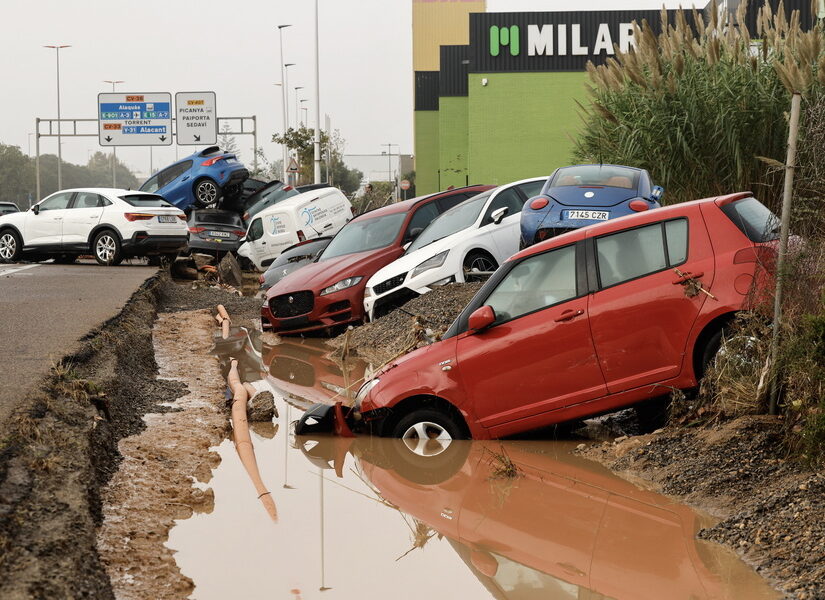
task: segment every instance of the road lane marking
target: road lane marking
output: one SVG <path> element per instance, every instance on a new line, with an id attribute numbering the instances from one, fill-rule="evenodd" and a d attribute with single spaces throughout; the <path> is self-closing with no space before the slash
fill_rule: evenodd
<path id="1" fill-rule="evenodd" d="M 7 269 L 0 269 L 0 276 L 4 276 L 13 274 L 25 270 L 40 266 L 42 266 L 38 264 L 29 264 L 31 265 L 26 265 L 18 267 Z"/>

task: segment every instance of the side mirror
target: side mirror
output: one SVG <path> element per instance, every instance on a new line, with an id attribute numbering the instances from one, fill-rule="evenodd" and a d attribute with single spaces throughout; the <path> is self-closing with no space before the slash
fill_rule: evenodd
<path id="1" fill-rule="evenodd" d="M 650 195 L 650 199 L 657 202 L 661 199 L 665 191 L 663 187 L 659 186 L 654 186 Z"/>
<path id="2" fill-rule="evenodd" d="M 410 230 L 406 238 L 406 243 L 409 243 L 413 241 L 423 232 L 423 228 L 417 227 Z"/>
<path id="3" fill-rule="evenodd" d="M 36 215 L 38 215 L 40 211 L 39 205 L 35 205 L 31 207 L 32 212 Z"/>
<path id="4" fill-rule="evenodd" d="M 502 207 L 492 212 L 491 215 L 492 220 L 496 225 L 500 224 L 500 223 L 509 211 L 509 207 Z"/>
<path id="5" fill-rule="evenodd" d="M 487 328 L 495 322 L 495 313 L 492 307 L 488 305 L 485 305 L 475 310 L 470 316 L 468 322 L 468 328 L 471 333 L 477 333 Z"/>

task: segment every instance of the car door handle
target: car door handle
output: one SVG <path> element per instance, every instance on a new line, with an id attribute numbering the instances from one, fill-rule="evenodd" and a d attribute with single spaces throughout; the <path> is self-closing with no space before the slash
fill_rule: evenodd
<path id="1" fill-rule="evenodd" d="M 191 177 L 187 175 L 188 176 L 184 176 L 181 180 L 181 181 L 185 181 L 189 179 Z"/>
<path id="2" fill-rule="evenodd" d="M 324 226 L 324 229 L 328 229 L 333 227 L 333 225 L 332 223 L 328 223 L 328 224 Z"/>
<path id="3" fill-rule="evenodd" d="M 562 322 L 569 321 L 575 318 L 584 314 L 584 310 L 576 310 L 568 309 L 561 313 L 559 317 L 555 319 L 555 322 Z"/>
<path id="4" fill-rule="evenodd" d="M 704 272 L 694 273 L 677 271 L 681 274 L 677 279 L 672 282 L 674 286 L 675 285 L 683 284 L 692 279 L 696 279 L 700 278 L 704 276 Z"/>

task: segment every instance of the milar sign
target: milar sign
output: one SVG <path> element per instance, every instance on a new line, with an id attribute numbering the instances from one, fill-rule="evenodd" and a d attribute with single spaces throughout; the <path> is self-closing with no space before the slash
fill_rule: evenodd
<path id="1" fill-rule="evenodd" d="M 657 33 L 660 29 L 660 11 L 619 11 L 496 13 L 483 13 L 471 14 L 471 54 L 470 71 L 475 73 L 513 71 L 576 71 L 584 69 L 588 60 L 598 64 L 615 54 L 614 46 L 626 52 L 634 45 L 634 22 L 640 24 L 646 19 Z M 676 11 L 667 11 L 669 20 L 674 23 Z"/>

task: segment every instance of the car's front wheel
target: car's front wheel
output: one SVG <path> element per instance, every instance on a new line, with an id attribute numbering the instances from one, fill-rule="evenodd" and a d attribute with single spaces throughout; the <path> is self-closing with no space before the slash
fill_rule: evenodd
<path id="1" fill-rule="evenodd" d="M 93 251 L 95 258 L 100 265 L 117 265 L 121 263 L 123 258 L 121 244 L 117 235 L 113 232 L 109 230 L 104 230 L 96 235 L 93 242 Z"/>
<path id="2" fill-rule="evenodd" d="M 498 267 L 495 260 L 488 254 L 484 252 L 472 251 L 465 259 L 463 265 L 464 282 L 469 282 L 483 280 L 489 276 L 486 273 L 494 272 Z"/>
<path id="3" fill-rule="evenodd" d="M 0 233 L 0 262 L 5 263 L 11 263 L 15 262 L 19 259 L 22 252 L 22 243 L 18 234 L 11 230 L 7 230 Z"/>
<path id="4" fill-rule="evenodd" d="M 218 185 L 212 179 L 201 179 L 196 182 L 194 189 L 195 203 L 198 208 L 210 208 L 216 206 L 221 195 L 221 191 Z"/>

